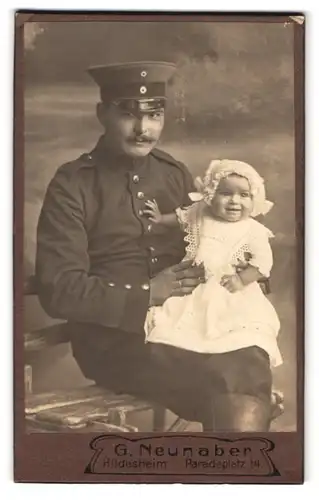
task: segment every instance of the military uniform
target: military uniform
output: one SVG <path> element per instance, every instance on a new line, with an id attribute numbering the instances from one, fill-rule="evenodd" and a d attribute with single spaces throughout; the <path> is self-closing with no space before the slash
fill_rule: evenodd
<path id="1" fill-rule="evenodd" d="M 193 180 L 186 167 L 162 151 L 155 149 L 145 157 L 135 158 L 115 154 L 108 150 L 103 136 L 92 151 L 59 168 L 48 188 L 38 224 L 36 270 L 39 297 L 42 305 L 49 315 L 67 320 L 74 355 L 85 376 L 117 392 L 127 392 L 146 399 L 158 401 L 185 418 L 202 421 L 211 416 L 212 402 L 217 387 L 220 394 L 241 392 L 267 401 L 270 392 L 271 382 L 268 358 L 255 347 L 235 353 L 204 355 L 144 342 L 144 322 L 149 305 L 150 279 L 164 269 L 179 262 L 184 256 L 185 246 L 182 232 L 176 229 L 165 229 L 151 223 L 143 212 L 146 199 L 156 199 L 160 210 L 164 214 L 189 204 L 188 193 L 194 191 Z M 137 107 L 139 112 L 148 112 L 163 105 L 166 83 L 173 70 L 171 64 L 142 63 L 125 66 L 103 67 L 90 71 L 100 87 L 102 99 L 117 98 L 133 111 Z M 120 75 L 125 76 L 127 84 L 116 87 Z"/>
<path id="2" fill-rule="evenodd" d="M 110 157 L 101 138 L 94 150 L 59 168 L 48 188 L 39 220 L 36 269 L 40 301 L 50 316 L 66 319 L 76 358 L 89 378 L 96 378 L 95 369 L 97 352 L 106 351 L 114 341 L 115 331 L 125 334 L 129 343 L 138 333 L 144 347 L 143 326 L 149 304 L 149 283 L 151 278 L 162 270 L 180 261 L 184 255 L 183 233 L 172 229 L 164 231 L 157 225 L 152 225 L 143 213 L 146 200 L 155 198 L 162 213 L 170 213 L 178 207 L 189 203 L 187 194 L 194 190 L 192 177 L 184 165 L 176 161 L 168 154 L 156 149 L 145 158 L 138 159 Z M 119 371 L 130 371 L 130 367 L 122 363 Z M 119 374 L 114 374 L 115 380 L 110 382 L 118 384 Z"/>
<path id="3" fill-rule="evenodd" d="M 142 331 L 149 302 L 149 280 L 160 271 L 180 261 L 184 254 L 183 234 L 175 230 L 162 230 L 156 225 L 152 225 L 144 214 L 146 199 L 156 199 L 163 213 L 168 213 L 188 202 L 187 195 L 193 188 L 192 177 L 184 166 L 165 153 L 155 149 L 145 158 L 134 160 L 127 158 L 111 158 L 103 148 L 103 137 L 93 151 L 60 168 L 48 187 L 38 225 L 37 274 L 40 280 L 40 297 L 47 311 L 53 316 L 61 317 L 71 321 L 95 323 L 129 332 Z"/>

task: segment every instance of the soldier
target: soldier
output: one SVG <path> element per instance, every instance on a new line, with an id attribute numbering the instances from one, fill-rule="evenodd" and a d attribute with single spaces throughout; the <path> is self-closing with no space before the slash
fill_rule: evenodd
<path id="1" fill-rule="evenodd" d="M 270 381 L 266 356 L 253 357 L 253 363 L 242 380 L 239 376 L 239 366 L 249 367 L 251 360 L 245 353 L 202 355 L 171 348 L 163 351 L 160 346 L 144 344 L 144 322 L 149 306 L 162 304 L 169 296 L 189 294 L 204 278 L 204 270 L 188 262 L 179 264 L 185 253 L 183 234 L 175 229 L 164 229 L 150 221 L 144 212 L 147 199 L 156 199 L 162 213 L 169 213 L 190 203 L 188 193 L 194 191 L 192 177 L 184 165 L 156 147 L 163 128 L 167 85 L 174 73 L 175 65 L 163 62 L 140 62 L 94 67 L 88 71 L 100 88 L 101 100 L 97 106 L 97 116 L 105 132 L 91 152 L 59 168 L 48 187 L 38 225 L 36 271 L 40 302 L 50 316 L 67 320 L 74 356 L 84 375 L 113 391 L 129 393 L 144 399 L 157 401 L 184 418 L 202 422 L 206 430 L 266 430 L 269 422 L 269 408 L 267 401 Z M 226 386 L 231 379 L 231 388 Z"/>

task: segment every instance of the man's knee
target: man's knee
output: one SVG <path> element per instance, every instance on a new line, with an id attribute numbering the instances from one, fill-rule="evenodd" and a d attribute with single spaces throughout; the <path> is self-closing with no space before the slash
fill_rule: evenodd
<path id="1" fill-rule="evenodd" d="M 205 430 L 211 430 L 217 432 L 265 432 L 269 430 L 270 422 L 270 402 L 265 399 L 261 399 L 255 396 L 231 393 L 216 396 L 213 401 L 210 415 L 203 424 Z"/>
<path id="2" fill-rule="evenodd" d="M 242 432 L 260 432 L 269 430 L 270 420 L 270 401 L 253 396 L 237 394 L 232 394 L 230 397 L 230 407 L 229 411 L 233 414 L 231 420 L 235 431 Z"/>

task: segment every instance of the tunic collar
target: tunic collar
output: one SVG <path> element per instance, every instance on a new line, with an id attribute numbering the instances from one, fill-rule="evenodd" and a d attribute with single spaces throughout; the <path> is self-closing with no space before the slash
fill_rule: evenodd
<path id="1" fill-rule="evenodd" d="M 118 169 L 128 171 L 142 171 L 147 164 L 149 155 L 143 157 L 133 158 L 122 153 L 117 154 L 106 146 L 105 137 L 103 134 L 99 139 L 95 147 L 91 152 L 90 155 L 97 164 L 98 165 L 112 169 Z"/>

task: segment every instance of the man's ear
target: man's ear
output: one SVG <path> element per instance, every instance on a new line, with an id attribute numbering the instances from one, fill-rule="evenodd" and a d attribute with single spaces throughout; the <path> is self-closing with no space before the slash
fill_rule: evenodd
<path id="1" fill-rule="evenodd" d="M 99 102 L 96 107 L 96 114 L 99 121 L 104 128 L 106 125 L 106 108 L 104 104 L 105 103 Z"/>

